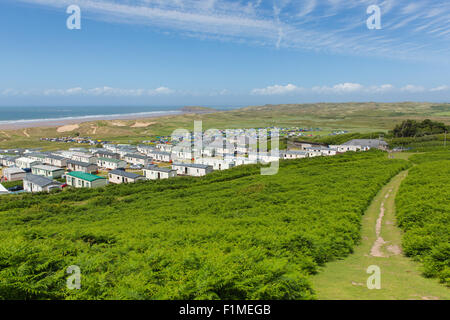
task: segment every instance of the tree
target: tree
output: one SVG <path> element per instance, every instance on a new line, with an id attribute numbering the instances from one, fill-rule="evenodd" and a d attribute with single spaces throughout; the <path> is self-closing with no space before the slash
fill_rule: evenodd
<path id="1" fill-rule="evenodd" d="M 404 121 L 400 124 L 394 127 L 394 129 L 390 132 L 396 137 L 418 137 L 428 135 L 439 134 L 448 131 L 448 127 L 443 123 L 433 121 L 429 119 L 426 119 L 421 122 L 416 122 L 418 121 L 408 119 Z"/>

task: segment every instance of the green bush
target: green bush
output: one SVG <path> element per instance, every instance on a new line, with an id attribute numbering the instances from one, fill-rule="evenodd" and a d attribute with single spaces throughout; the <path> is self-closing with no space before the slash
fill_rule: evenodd
<path id="1" fill-rule="evenodd" d="M 450 160 L 437 160 L 441 159 L 448 159 L 449 153 L 436 153 L 432 154 L 415 155 L 412 160 L 420 164 L 412 169 L 402 184 L 396 198 L 397 214 L 399 225 L 405 232 L 403 239 L 403 246 L 405 254 L 423 263 L 423 272 L 425 276 L 439 278 L 442 283 L 450 287 L 450 204 L 448 200 L 450 196 Z"/>
<path id="2" fill-rule="evenodd" d="M 0 204 L 0 299 L 313 299 L 314 291 L 308 278 L 324 263 L 348 255 L 359 241 L 361 217 L 373 197 L 390 178 L 410 165 L 406 161 L 388 159 L 383 152 L 372 151 L 364 153 L 350 153 L 337 156 L 295 160 L 281 162 L 278 174 L 271 176 L 261 176 L 259 165 L 243 166 L 197 178 L 190 177 L 122 185 L 113 185 L 98 189 L 80 189 L 51 194 L 26 194 L 3 196 Z M 81 290 L 66 290 L 66 267 L 77 264 L 81 269 Z"/>

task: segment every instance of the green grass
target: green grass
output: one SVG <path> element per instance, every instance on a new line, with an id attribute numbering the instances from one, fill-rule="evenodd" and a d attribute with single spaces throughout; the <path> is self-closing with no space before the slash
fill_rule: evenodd
<path id="1" fill-rule="evenodd" d="M 0 183 L 7 189 L 15 186 L 21 186 L 23 185 L 23 181 L 21 180 L 19 181 L 9 181 Z"/>
<path id="2" fill-rule="evenodd" d="M 422 263 L 424 276 L 437 278 L 443 283 L 450 287 L 450 206 L 448 201 L 443 199 L 450 199 L 450 152 L 444 153 L 440 152 L 413 156 L 411 160 L 419 164 L 411 170 L 408 177 L 402 185 L 396 200 L 399 225 L 405 233 L 403 240 L 403 245 L 406 255 Z"/>
<path id="3" fill-rule="evenodd" d="M 383 247 L 383 253 L 389 257 L 375 257 L 370 255 L 371 249 L 376 239 L 375 229 L 376 221 L 379 215 L 382 201 L 386 210 L 382 222 L 381 237 L 391 245 L 401 246 L 402 234 L 396 226 L 395 205 L 395 196 L 402 181 L 408 173 L 404 171 L 398 175 L 381 190 L 371 203 L 363 218 L 361 234 L 362 238 L 361 244 L 356 248 L 354 253 L 343 260 L 328 263 L 324 269 L 313 278 L 313 285 L 319 299 L 342 300 L 383 300 L 436 299 L 450 299 L 450 290 L 439 284 L 437 280 L 423 278 L 420 265 L 403 255 L 394 255 Z M 365 272 L 370 265 L 378 265 L 381 270 L 381 289 L 368 289 L 366 283 L 367 279 L 370 275 Z M 389 192 L 389 198 L 385 197 Z"/>
<path id="4" fill-rule="evenodd" d="M 387 141 L 391 147 L 400 147 L 407 148 L 409 152 L 429 152 L 446 151 L 450 151 L 450 143 L 446 142 L 444 134 L 438 134 L 436 135 L 432 135 L 420 137 L 412 138 L 393 138 L 387 139 Z"/>
<path id="5" fill-rule="evenodd" d="M 393 175 L 409 166 L 405 160 L 388 160 L 384 153 L 372 151 L 364 153 L 349 153 L 338 156 L 282 161 L 279 173 L 273 176 L 261 176 L 259 166 L 251 165 L 214 173 L 202 178 L 182 178 L 160 181 L 152 181 L 95 189 L 75 189 L 49 194 L 28 194 L 5 196 L 0 203 L 0 298 L 7 299 L 305 299 L 314 298 L 314 291 L 309 279 L 319 266 L 338 257 L 343 257 L 352 252 L 359 238 L 361 216 L 376 193 Z M 82 290 L 70 291 L 65 288 L 66 268 L 71 265 L 80 265 L 82 273 Z"/>

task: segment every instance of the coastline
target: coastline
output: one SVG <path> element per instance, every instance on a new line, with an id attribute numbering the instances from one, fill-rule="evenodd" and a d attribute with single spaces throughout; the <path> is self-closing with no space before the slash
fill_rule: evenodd
<path id="1" fill-rule="evenodd" d="M 0 130 L 14 130 L 30 128 L 45 128 L 69 125 L 81 124 L 85 122 L 105 120 L 129 120 L 148 119 L 174 115 L 180 115 L 188 113 L 188 111 L 180 110 L 176 110 L 172 111 L 159 111 L 135 113 L 123 114 L 102 115 L 98 115 L 74 117 L 47 119 L 12 120 L 8 120 L 0 121 Z"/>

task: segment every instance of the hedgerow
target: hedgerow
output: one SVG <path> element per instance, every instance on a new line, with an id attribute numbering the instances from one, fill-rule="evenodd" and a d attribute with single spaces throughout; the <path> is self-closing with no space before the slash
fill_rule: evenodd
<path id="1" fill-rule="evenodd" d="M 406 161 L 389 159 L 382 152 L 367 152 L 281 162 L 278 174 L 271 176 L 262 176 L 258 165 L 243 166 L 197 178 L 181 178 L 115 186 L 98 189 L 69 190 L 54 194 L 29 194 L 1 197 L 0 205 L 0 298 L 6 299 L 314 299 L 314 291 L 308 279 L 323 263 L 349 255 L 360 239 L 360 224 L 363 213 L 379 189 L 397 173 L 410 165 Z M 70 264 L 81 267 L 81 290 L 66 289 L 67 268 Z"/>

